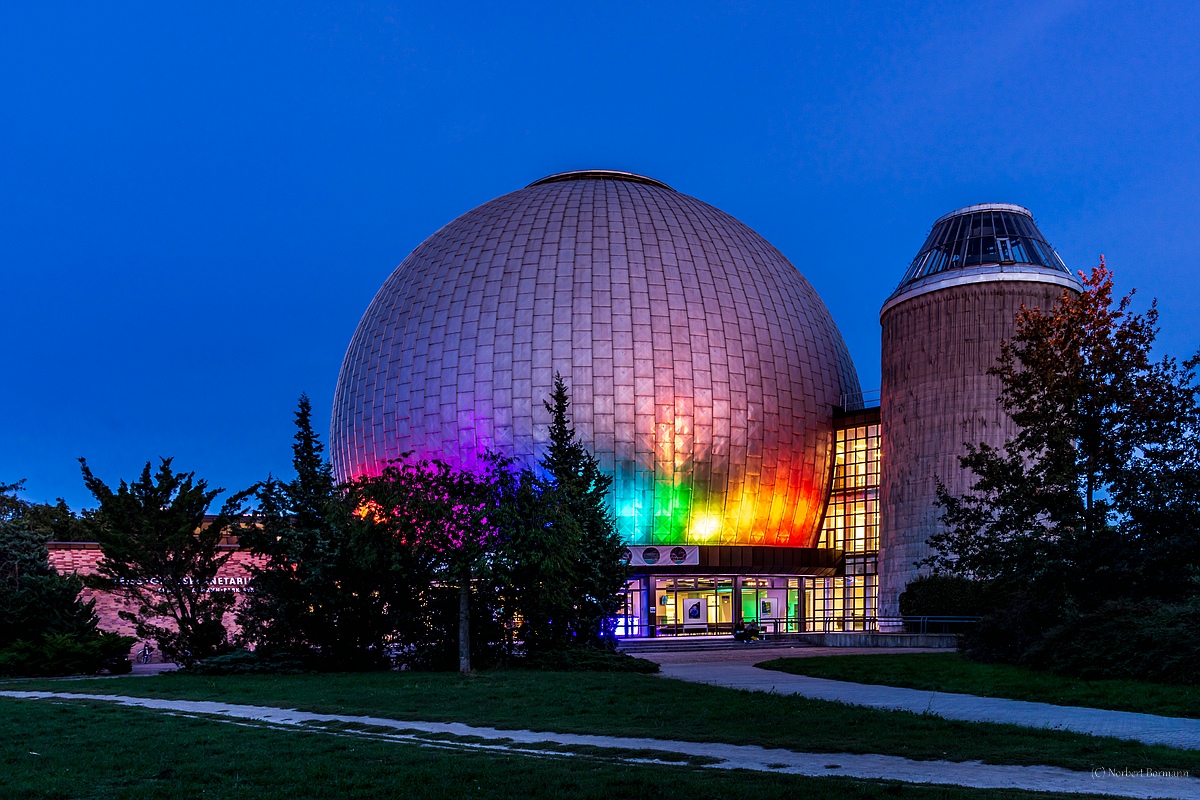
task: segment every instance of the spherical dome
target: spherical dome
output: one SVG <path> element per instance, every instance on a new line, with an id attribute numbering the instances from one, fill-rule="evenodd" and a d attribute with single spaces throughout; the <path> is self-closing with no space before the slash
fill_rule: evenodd
<path id="1" fill-rule="evenodd" d="M 557 371 L 569 384 L 573 425 L 613 477 L 612 510 L 628 543 L 814 546 L 830 484 L 833 409 L 860 388 L 848 350 L 825 306 L 807 280 L 772 246 L 737 219 L 655 181 L 626 173 L 582 172 L 553 176 L 482 205 L 446 225 L 415 249 L 384 283 L 362 318 L 344 358 L 335 396 L 330 444 L 335 472 L 340 481 L 374 473 L 406 451 L 476 469 L 489 449 L 535 467 L 548 440 L 549 413 L 543 408 Z"/>

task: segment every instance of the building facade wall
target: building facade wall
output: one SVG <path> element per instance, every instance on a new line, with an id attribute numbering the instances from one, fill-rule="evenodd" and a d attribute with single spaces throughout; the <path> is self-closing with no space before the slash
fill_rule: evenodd
<path id="1" fill-rule="evenodd" d="M 239 597 L 223 621 L 231 637 L 235 637 L 240 630 L 234 618 L 242 597 L 250 591 L 250 570 L 255 558 L 247 551 L 230 548 L 232 553 L 210 585 L 209 591 L 235 592 Z M 81 593 L 81 599 L 85 602 L 94 600 L 99 629 L 136 637 L 135 624 L 120 617 L 121 612 L 134 612 L 137 608 L 123 593 L 93 589 L 85 586 Z M 50 564 L 61 574 L 77 574 L 81 577 L 97 574 L 102 552 L 97 543 L 51 542 L 48 546 Z M 156 620 L 156 624 L 172 625 L 166 620 Z M 140 642 L 133 650 L 140 649 Z"/>
<path id="2" fill-rule="evenodd" d="M 952 494 L 961 495 L 970 489 L 974 477 L 957 462 L 967 442 L 1002 446 L 1015 429 L 999 402 L 1000 380 L 987 372 L 997 363 L 1002 341 L 1014 335 L 1015 318 L 1022 305 L 1046 309 L 1054 306 L 1066 289 L 1058 282 L 1006 280 L 972 282 L 919 294 L 885 309 L 881 319 L 882 524 L 880 562 L 880 617 L 898 616 L 898 597 L 919 572 L 914 563 L 931 555 L 927 540 L 942 528 L 935 504 L 937 479 L 941 479 Z"/>

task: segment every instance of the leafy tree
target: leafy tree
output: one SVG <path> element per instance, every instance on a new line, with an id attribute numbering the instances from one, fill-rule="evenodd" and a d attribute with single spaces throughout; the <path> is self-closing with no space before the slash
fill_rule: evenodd
<path id="1" fill-rule="evenodd" d="M 56 505 L 30 504 L 17 495 L 23 483 L 0 484 L 0 674 L 45 675 L 127 671 L 131 663 L 126 659 L 134 639 L 98 630 L 94 601 L 80 602 L 82 582 L 76 575 L 59 575 L 50 564 L 46 541 L 59 538 L 58 531 L 76 529 L 79 522 L 61 500 Z"/>
<path id="2" fill-rule="evenodd" d="M 194 473 L 175 473 L 170 458 L 163 458 L 154 474 L 148 461 L 138 479 L 128 484 L 122 479 L 116 492 L 92 474 L 84 459 L 79 459 L 85 483 L 100 505 L 85 522 L 104 553 L 93 582 L 99 588 L 122 593 L 138 604 L 136 613 L 122 612 L 122 617 L 135 622 L 138 636 L 155 640 L 166 657 L 186 666 L 231 649 L 223 619 L 234 600 L 233 593 L 209 591 L 209 585 L 230 554 L 219 549 L 223 537 L 236 533 L 248 490 L 227 498 L 219 513 L 206 521 L 206 512 L 223 489 L 209 489 L 206 481 L 194 478 Z"/>
<path id="3" fill-rule="evenodd" d="M 23 490 L 24 480 L 11 484 L 0 484 L 0 524 L 19 521 L 21 529 L 36 533 L 46 541 L 56 541 L 73 542 L 86 541 L 86 531 L 80 518 L 70 509 L 62 498 L 58 498 L 54 505 L 30 503 L 22 499 L 18 493 Z"/>
<path id="4" fill-rule="evenodd" d="M 1153 304 L 1144 315 L 1130 312 L 1132 294 L 1114 302 L 1112 276 L 1101 260 L 1078 295 L 1066 292 L 1053 310 L 1021 308 L 1014 337 L 1003 344 L 998 364 L 991 371 L 1002 382 L 1001 402 L 1018 427 L 1018 433 L 1001 448 L 968 445 L 960 464 L 978 477 L 970 494 L 956 498 L 939 489 L 945 530 L 930 539 L 936 554 L 926 561 L 937 571 L 991 582 L 1001 589 L 988 594 L 1009 599 L 1009 606 L 993 616 L 997 657 L 1015 658 L 1039 642 L 1044 631 L 1068 617 L 1091 610 L 1118 597 L 1183 597 L 1195 592 L 1200 556 L 1195 532 L 1200 513 L 1196 442 L 1200 418 L 1192 360 L 1181 365 L 1173 358 L 1152 358 L 1158 311 Z"/>
<path id="5" fill-rule="evenodd" d="M 364 477 L 353 483 L 351 490 L 363 518 L 388 531 L 394 546 L 393 563 L 421 571 L 425 568 L 433 578 L 447 585 L 456 585 L 458 597 L 457 634 L 459 671 L 465 674 L 471 671 L 471 598 L 474 579 L 488 572 L 499 534 L 495 525 L 496 493 L 490 478 L 455 468 L 440 460 L 409 460 L 401 459 L 386 466 L 379 477 Z"/>
<path id="6" fill-rule="evenodd" d="M 296 479 L 285 483 L 270 479 L 259 488 L 255 524 L 242 532 L 241 543 L 263 558 L 254 571 L 254 591 L 239 615 L 247 641 L 269 655 L 296 656 L 319 668 L 359 668 L 386 665 L 385 653 L 411 668 L 446 668 L 454 662 L 463 673 L 480 663 L 495 664 L 507 658 L 514 649 L 514 623 L 521 620 L 519 635 L 529 653 L 612 643 L 612 624 L 625 578 L 621 546 L 604 500 L 612 482 L 578 440 L 568 421 L 569 400 L 561 376 L 547 409 L 552 413 L 551 446 L 542 464 L 545 477 L 514 469 L 510 460 L 489 453 L 486 469 L 476 474 L 439 461 L 403 458 L 386 465 L 379 476 L 362 476 L 345 486 L 335 486 L 319 440 L 311 428 L 311 405 L 301 397 L 293 450 Z"/>

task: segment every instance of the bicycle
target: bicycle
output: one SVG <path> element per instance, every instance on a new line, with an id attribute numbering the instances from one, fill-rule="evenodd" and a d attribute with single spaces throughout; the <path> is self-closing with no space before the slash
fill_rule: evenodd
<path id="1" fill-rule="evenodd" d="M 141 651 L 139 651 L 136 657 L 138 663 L 143 664 L 149 664 L 152 656 L 153 648 L 146 643 Z"/>

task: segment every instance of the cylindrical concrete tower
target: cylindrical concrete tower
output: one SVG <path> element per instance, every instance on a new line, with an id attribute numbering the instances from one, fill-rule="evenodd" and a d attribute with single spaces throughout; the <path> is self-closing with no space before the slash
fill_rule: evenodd
<path id="1" fill-rule="evenodd" d="M 1048 309 L 1067 291 L 1080 291 L 1081 285 L 1041 234 L 1027 208 L 1006 204 L 983 204 L 960 209 L 938 219 L 897 289 L 882 306 L 881 406 L 882 452 L 880 587 L 880 617 L 898 616 L 898 596 L 918 573 L 915 563 L 929 555 L 928 538 L 942 527 L 935 503 L 938 478 L 957 496 L 970 489 L 974 477 L 962 469 L 958 460 L 968 442 L 1001 446 L 1015 431 L 999 402 L 1000 383 L 987 371 L 997 363 L 1001 342 L 1014 334 L 1016 315 L 1022 305 Z"/>

